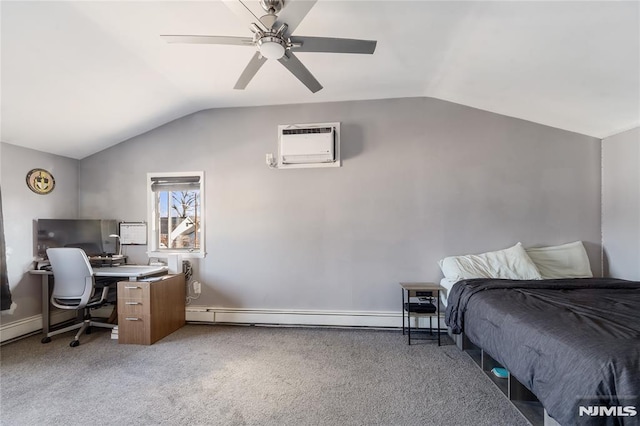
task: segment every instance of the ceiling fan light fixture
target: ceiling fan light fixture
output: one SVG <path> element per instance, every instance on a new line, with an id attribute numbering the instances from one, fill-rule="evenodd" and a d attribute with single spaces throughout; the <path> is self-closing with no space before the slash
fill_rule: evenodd
<path id="1" fill-rule="evenodd" d="M 260 39 L 257 44 L 261 55 L 268 59 L 279 59 L 283 57 L 286 49 L 284 41 L 281 38 L 267 36 Z"/>

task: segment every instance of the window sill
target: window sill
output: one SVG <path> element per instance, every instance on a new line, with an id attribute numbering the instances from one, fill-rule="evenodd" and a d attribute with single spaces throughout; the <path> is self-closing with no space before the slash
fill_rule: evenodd
<path id="1" fill-rule="evenodd" d="M 205 258 L 207 253 L 199 252 L 177 251 L 149 251 L 147 253 L 148 257 L 159 258 L 167 258 L 171 255 L 181 255 L 182 259 L 197 258 Z"/>

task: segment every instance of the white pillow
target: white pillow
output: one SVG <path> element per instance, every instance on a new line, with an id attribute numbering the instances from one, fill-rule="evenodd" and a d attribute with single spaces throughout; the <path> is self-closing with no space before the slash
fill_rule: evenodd
<path id="1" fill-rule="evenodd" d="M 521 243 L 518 243 L 514 246 L 507 249 L 475 255 L 453 256 L 447 257 L 439 261 L 440 267 L 445 277 L 452 281 L 458 281 L 463 279 L 482 278 L 492 278 L 526 280 L 533 279 L 538 280 L 542 278 L 535 265 L 522 247 Z"/>
<path id="2" fill-rule="evenodd" d="M 580 240 L 575 242 L 556 246 L 534 248 L 527 248 L 526 252 L 537 267 L 543 279 L 566 278 L 589 278 L 593 276 L 590 266 L 589 259 L 583 244 Z"/>

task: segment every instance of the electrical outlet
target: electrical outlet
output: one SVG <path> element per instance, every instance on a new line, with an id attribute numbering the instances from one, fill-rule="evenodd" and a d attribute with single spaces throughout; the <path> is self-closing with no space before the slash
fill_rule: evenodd
<path id="1" fill-rule="evenodd" d="M 194 291 L 196 294 L 200 294 L 201 292 L 201 283 L 197 281 L 194 281 L 193 285 Z"/>

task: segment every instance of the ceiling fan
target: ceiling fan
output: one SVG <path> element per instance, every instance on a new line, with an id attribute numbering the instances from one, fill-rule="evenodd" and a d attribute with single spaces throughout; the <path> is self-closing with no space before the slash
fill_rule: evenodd
<path id="1" fill-rule="evenodd" d="M 341 53 L 374 54 L 377 41 L 336 38 L 296 36 L 292 34 L 317 0 L 300 0 L 296 1 L 286 0 L 287 8 L 280 16 L 276 15 L 285 7 L 285 0 L 260 0 L 260 4 L 267 14 L 258 18 L 247 6 L 247 0 L 226 0 L 222 2 L 247 23 L 253 33 L 253 37 L 190 35 L 161 35 L 168 43 L 215 44 L 250 46 L 258 49 L 235 84 L 234 89 L 245 89 L 248 84 L 268 58 L 277 60 L 307 87 L 313 94 L 323 87 L 297 57 L 293 52 L 318 52 Z"/>

